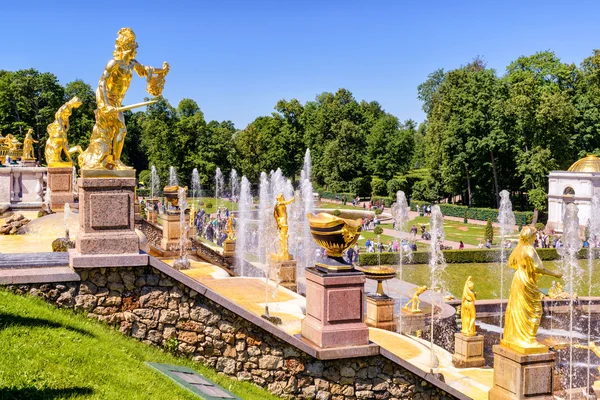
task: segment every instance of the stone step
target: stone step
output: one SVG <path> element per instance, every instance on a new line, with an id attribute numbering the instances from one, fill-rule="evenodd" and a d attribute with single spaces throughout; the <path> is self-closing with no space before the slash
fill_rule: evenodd
<path id="1" fill-rule="evenodd" d="M 67 252 L 44 252 L 40 253 L 29 253 L 7 254 L 0 254 L 0 270 L 7 269 L 31 268 L 44 267 L 56 267 L 58 266 L 63 267 L 69 265 L 69 257 Z"/>
<path id="2" fill-rule="evenodd" d="M 80 276 L 67 266 L 68 267 L 53 267 L 21 268 L 0 269 L 0 285 L 19 284 L 44 283 L 61 282 L 67 282 L 80 281 Z"/>

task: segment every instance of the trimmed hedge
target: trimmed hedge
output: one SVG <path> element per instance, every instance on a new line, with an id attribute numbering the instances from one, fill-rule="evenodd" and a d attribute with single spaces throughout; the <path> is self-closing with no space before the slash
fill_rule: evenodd
<path id="1" fill-rule="evenodd" d="M 447 263 L 485 263 L 498 262 L 500 258 L 500 249 L 471 249 L 469 250 L 447 250 L 443 251 L 444 256 Z M 381 264 L 390 265 L 398 264 L 400 253 L 396 252 L 386 252 L 382 253 L 361 253 L 359 257 L 359 265 L 378 265 L 380 259 Z M 537 253 L 543 261 L 556 260 L 561 259 L 555 248 L 537 248 Z M 427 264 L 429 261 L 429 252 L 423 251 L 412 252 L 413 258 L 411 264 Z M 578 258 L 587 258 L 588 254 L 586 249 L 582 249 L 578 254 Z M 510 252 L 507 252 L 506 257 L 508 258 Z"/>
<path id="2" fill-rule="evenodd" d="M 346 196 L 346 200 L 349 202 L 353 202 L 351 201 L 356 197 L 355 194 L 349 193 L 340 193 L 324 191 L 320 191 L 319 193 L 321 197 L 321 198 L 326 199 L 335 200 L 337 195 L 339 200 L 341 200 L 343 196 Z"/>
<path id="3" fill-rule="evenodd" d="M 444 203 L 439 205 L 441 211 L 444 216 L 448 216 L 478 220 L 486 221 L 489 217 L 492 221 L 498 221 L 498 210 L 489 208 L 478 208 Z M 522 225 L 531 224 L 533 217 L 533 212 L 524 212 L 514 211 L 517 226 L 518 225 Z M 412 200 L 410 203 L 410 207 L 411 211 L 416 211 L 416 205 L 420 206 L 432 204 L 429 202 Z"/>

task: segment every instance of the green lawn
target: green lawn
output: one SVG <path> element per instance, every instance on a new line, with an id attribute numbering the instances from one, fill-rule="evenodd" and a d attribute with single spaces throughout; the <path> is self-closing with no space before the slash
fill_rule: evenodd
<path id="1" fill-rule="evenodd" d="M 196 211 L 203 209 L 208 213 L 212 213 L 216 212 L 217 208 L 214 197 L 205 197 L 201 198 L 188 198 L 188 203 L 190 206 L 193 204 Z M 218 205 L 223 211 L 226 207 L 231 211 L 238 210 L 238 204 L 227 200 L 219 198 Z M 210 203 L 213 207 L 206 207 Z M 200 205 L 201 202 L 204 205 Z"/>
<path id="2" fill-rule="evenodd" d="M 469 223 L 465 224 L 458 221 L 444 220 L 444 231 L 446 240 L 458 242 L 462 240 L 465 244 L 478 245 L 480 241 L 484 241 L 485 225 L 473 224 Z M 417 217 L 409 222 L 408 229 L 413 225 L 416 225 L 420 235 L 420 226 L 424 224 L 429 232 L 430 217 Z M 494 239 L 493 244 L 499 244 L 499 239 L 500 233 L 498 228 L 494 226 Z M 382 227 L 391 229 L 392 224 L 383 224 Z M 516 232 L 512 238 L 517 238 Z"/>
<path id="3" fill-rule="evenodd" d="M 249 383 L 235 381 L 199 364 L 175 356 L 125 336 L 108 326 L 68 310 L 58 309 L 36 298 L 19 296 L 0 290 L 0 399 L 194 399 L 199 398 L 144 364 L 148 361 L 188 366 L 244 399 L 277 399 L 267 392 Z"/>
<path id="4" fill-rule="evenodd" d="M 353 206 L 351 202 L 345 205 L 341 203 L 319 202 L 317 202 L 316 205 L 317 208 L 330 209 L 347 209 L 358 210 L 362 211 L 364 209 L 361 207 L 357 207 Z M 365 210 L 368 211 L 368 209 Z"/>

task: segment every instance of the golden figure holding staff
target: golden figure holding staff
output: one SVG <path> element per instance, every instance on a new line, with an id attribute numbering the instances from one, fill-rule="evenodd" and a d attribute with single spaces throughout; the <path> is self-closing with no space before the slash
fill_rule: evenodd
<path id="1" fill-rule="evenodd" d="M 511 254 L 508 263 L 511 268 L 515 269 L 505 316 L 505 325 L 501 345 L 524 354 L 542 353 L 548 351 L 547 347 L 537 341 L 536 336 L 541 321 L 542 313 L 541 293 L 537 284 L 539 275 L 546 275 L 561 278 L 562 274 L 545 269 L 533 245 L 536 229 L 531 226 L 525 226 L 521 231 L 518 245 Z"/>
<path id="2" fill-rule="evenodd" d="M 404 305 L 403 309 L 407 310 L 408 312 L 408 309 L 411 313 L 421 313 L 419 296 L 427 290 L 427 286 L 423 286 L 419 287 L 416 287 L 415 292 L 411 300 Z M 409 310 L 409 306 L 410 306 L 410 310 Z"/>
<path id="3" fill-rule="evenodd" d="M 39 143 L 39 141 L 34 140 L 32 137 L 33 129 L 29 128 L 26 134 L 26 136 L 24 140 L 23 147 L 22 159 L 25 160 L 35 160 L 33 148 L 33 143 Z"/>
<path id="4" fill-rule="evenodd" d="M 227 240 L 228 240 L 232 241 L 234 238 L 234 229 L 233 224 L 234 226 L 234 220 L 233 213 L 230 213 L 230 215 L 227 221 Z"/>
<path id="5" fill-rule="evenodd" d="M 287 214 L 287 210 L 286 206 L 290 204 L 294 201 L 294 197 L 287 201 L 285 201 L 283 193 L 279 193 L 276 197 L 277 202 L 274 208 L 274 215 L 276 222 L 280 238 L 280 248 L 278 253 L 277 258 L 281 260 L 290 260 L 291 257 L 288 250 L 288 231 Z"/>
<path id="6" fill-rule="evenodd" d="M 123 28 L 119 30 L 115 45 L 114 58 L 109 61 L 99 81 L 96 96 L 97 107 L 96 112 L 96 122 L 91 135 L 89 147 L 78 158 L 81 169 L 120 170 L 128 170 L 133 168 L 127 166 L 121 161 L 121 157 L 126 133 L 123 111 L 153 103 L 153 101 L 123 107 L 122 102 L 130 85 L 131 79 L 134 71 L 141 77 L 147 77 L 147 92 L 154 96 L 158 96 L 162 93 L 165 77 L 169 71 L 169 65 L 165 62 L 160 69 L 142 65 L 135 60 L 138 45 L 133 31 L 129 28 Z"/>
<path id="7" fill-rule="evenodd" d="M 461 308 L 461 325 L 462 323 L 461 333 L 466 336 L 476 336 L 476 331 L 475 325 L 476 317 L 476 312 L 475 303 L 476 295 L 474 291 L 474 283 L 471 276 L 469 276 L 466 282 L 463 290 Z"/>

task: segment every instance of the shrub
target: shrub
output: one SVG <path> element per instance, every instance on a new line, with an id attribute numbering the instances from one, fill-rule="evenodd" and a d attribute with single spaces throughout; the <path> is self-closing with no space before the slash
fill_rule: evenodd
<path id="1" fill-rule="evenodd" d="M 378 215 L 382 214 L 382 210 L 380 208 L 376 208 L 378 209 L 375 209 L 375 214 Z"/>
<path id="2" fill-rule="evenodd" d="M 385 196 L 387 193 L 387 188 L 386 181 L 376 176 L 373 176 L 371 182 L 371 188 L 373 195 L 381 196 Z"/>
<path id="3" fill-rule="evenodd" d="M 177 338 L 172 337 L 164 341 L 164 349 L 168 352 L 175 354 L 177 352 L 178 344 L 179 344 Z"/>
<path id="4" fill-rule="evenodd" d="M 396 193 L 401 190 L 405 189 L 407 183 L 405 178 L 399 179 L 401 178 L 396 178 L 389 180 L 387 183 L 387 193 L 390 198 L 396 198 Z"/>
<path id="5" fill-rule="evenodd" d="M 490 218 L 494 221 L 497 221 L 498 215 L 498 210 L 489 208 L 479 208 L 443 203 L 445 204 L 439 204 L 442 215 L 464 218 L 465 211 L 468 219 L 485 221 Z M 533 217 L 533 212 L 521 212 L 518 211 L 514 212 L 516 221 L 517 224 L 522 225 L 531 224 Z M 411 211 L 416 211 L 416 206 L 419 205 L 421 206 L 432 203 L 425 201 L 411 200 L 410 205 Z"/>
<path id="6" fill-rule="evenodd" d="M 541 222 L 537 222 L 535 225 L 536 230 L 539 231 L 544 231 L 545 228 L 545 224 Z"/>
<path id="7" fill-rule="evenodd" d="M 137 188 L 136 191 L 136 195 L 139 197 L 150 197 L 151 195 L 151 190 L 147 188 Z M 158 196 L 157 192 L 156 194 L 155 192 L 155 196 Z"/>
<path id="8" fill-rule="evenodd" d="M 208 202 L 206 205 L 206 207 L 210 209 L 211 208 L 213 207 L 213 203 L 212 202 Z"/>
<path id="9" fill-rule="evenodd" d="M 138 183 L 150 188 L 151 182 L 151 172 L 148 170 L 143 170 L 139 172 L 138 177 Z"/>
<path id="10" fill-rule="evenodd" d="M 380 226 L 376 226 L 373 231 L 375 234 L 379 235 L 383 233 L 383 228 Z"/>
<path id="11" fill-rule="evenodd" d="M 378 196 L 372 196 L 371 200 L 375 203 L 377 201 L 383 201 L 385 207 L 390 207 L 392 202 L 392 199 L 388 197 Z M 394 199 L 395 201 L 395 198 Z"/>
<path id="12" fill-rule="evenodd" d="M 492 223 L 491 218 L 488 218 L 487 223 L 485 228 L 484 239 L 487 243 L 488 240 L 490 243 L 493 243 L 494 232 L 493 231 L 493 227 Z"/>
<path id="13" fill-rule="evenodd" d="M 341 215 L 341 211 L 339 209 L 335 209 L 332 213 L 334 216 L 338 216 Z"/>

